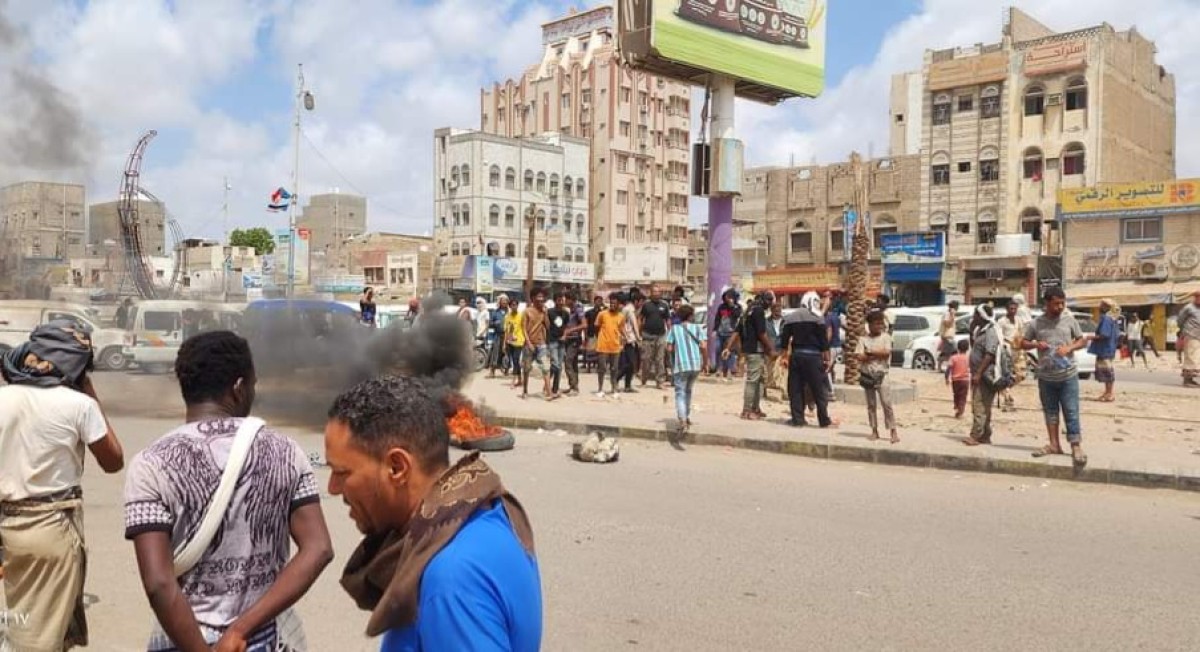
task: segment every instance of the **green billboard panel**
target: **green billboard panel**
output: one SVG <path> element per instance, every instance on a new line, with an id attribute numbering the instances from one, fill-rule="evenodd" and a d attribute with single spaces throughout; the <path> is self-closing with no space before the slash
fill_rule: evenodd
<path id="1" fill-rule="evenodd" d="M 824 90 L 826 0 L 659 0 L 653 4 L 652 44 L 659 56 L 682 64 L 731 76 L 740 80 L 775 88 L 790 94 L 815 97 Z"/>

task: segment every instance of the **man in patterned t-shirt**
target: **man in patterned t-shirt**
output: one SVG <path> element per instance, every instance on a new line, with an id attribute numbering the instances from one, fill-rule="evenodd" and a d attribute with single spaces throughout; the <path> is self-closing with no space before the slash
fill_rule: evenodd
<path id="1" fill-rule="evenodd" d="M 187 408 L 185 424 L 161 438 L 135 457 L 127 472 L 125 492 L 125 536 L 134 542 L 143 584 L 160 626 L 152 633 L 148 651 L 206 649 L 243 649 L 249 651 L 303 648 L 303 633 L 289 607 L 304 595 L 333 557 L 332 546 L 319 503 L 319 493 L 309 461 L 294 441 L 266 427 L 257 433 L 218 531 L 196 566 L 176 579 L 172 552 L 181 549 L 197 532 L 211 497 L 215 494 L 241 421 L 249 416 L 255 393 L 255 372 L 247 341 L 226 330 L 195 335 L 180 347 L 175 368 Z M 289 557 L 289 536 L 299 545 L 297 555 Z"/>

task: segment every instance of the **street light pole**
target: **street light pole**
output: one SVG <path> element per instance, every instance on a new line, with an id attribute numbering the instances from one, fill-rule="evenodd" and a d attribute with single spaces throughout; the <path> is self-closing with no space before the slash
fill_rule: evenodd
<path id="1" fill-rule="evenodd" d="M 230 188 L 227 176 L 223 181 L 223 199 L 222 214 L 224 235 L 223 254 L 223 259 L 222 263 L 223 271 L 222 277 L 223 281 L 222 294 L 222 298 L 223 302 L 228 302 L 228 273 L 232 263 L 232 244 L 230 240 L 230 233 L 228 223 L 228 196 Z"/>
<path id="2" fill-rule="evenodd" d="M 314 98 L 305 88 L 302 64 L 298 64 L 297 89 L 295 104 L 294 133 L 293 132 L 294 147 L 293 188 L 291 200 L 289 206 L 289 248 L 287 298 L 293 298 L 295 281 L 295 257 L 297 230 L 295 210 L 300 195 L 299 178 L 301 122 L 301 108 L 311 111 L 314 107 Z"/>

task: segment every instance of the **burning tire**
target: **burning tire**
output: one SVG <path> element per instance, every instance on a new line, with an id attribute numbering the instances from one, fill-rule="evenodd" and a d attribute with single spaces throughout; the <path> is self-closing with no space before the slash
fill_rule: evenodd
<path id="1" fill-rule="evenodd" d="M 504 430 L 498 435 L 480 439 L 474 439 L 463 441 L 457 441 L 452 437 L 451 441 L 458 447 L 466 451 L 497 452 L 510 450 L 515 447 L 515 438 L 511 432 Z"/>

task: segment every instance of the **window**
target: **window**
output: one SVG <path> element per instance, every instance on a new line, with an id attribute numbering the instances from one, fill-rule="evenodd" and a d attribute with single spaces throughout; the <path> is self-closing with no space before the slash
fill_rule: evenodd
<path id="1" fill-rule="evenodd" d="M 536 191 L 543 194 L 546 190 L 546 186 L 547 180 L 545 173 L 538 172 L 536 179 Z"/>
<path id="2" fill-rule="evenodd" d="M 802 220 L 796 222 L 793 227 L 790 234 L 790 248 L 792 253 L 808 253 L 812 251 L 812 234 L 806 222 Z"/>
<path id="3" fill-rule="evenodd" d="M 505 229 L 511 229 L 515 228 L 515 211 L 512 206 L 508 206 L 505 210 Z"/>
<path id="4" fill-rule="evenodd" d="M 895 116 L 895 120 L 896 124 L 904 124 L 904 115 L 902 114 L 896 114 Z"/>
<path id="5" fill-rule="evenodd" d="M 831 229 L 829 234 L 831 250 L 837 252 L 845 252 L 845 246 L 844 218 L 840 217 L 834 220 L 831 224 Z"/>
<path id="6" fill-rule="evenodd" d="M 563 183 L 564 195 L 568 198 L 573 197 L 574 190 L 572 177 L 566 176 Z"/>
<path id="7" fill-rule="evenodd" d="M 486 255 L 493 257 L 499 256 L 500 252 L 500 248 L 498 242 L 490 242 L 487 246 L 486 251 Z"/>
<path id="8" fill-rule="evenodd" d="M 590 104 L 592 97 L 592 93 L 591 89 L 582 89 L 581 92 L 581 102 L 585 108 Z"/>
<path id="9" fill-rule="evenodd" d="M 981 222 L 978 229 L 977 236 L 979 244 L 993 244 L 996 242 L 997 228 L 997 223 L 993 221 L 989 222 Z"/>
<path id="10" fill-rule="evenodd" d="M 628 229 L 626 225 L 621 224 L 616 227 L 618 239 L 623 240 L 627 239 Z"/>
<path id="11" fill-rule="evenodd" d="M 1000 116 L 1001 110 L 999 90 L 997 87 L 993 86 L 984 89 L 981 95 L 980 108 L 981 118 L 996 118 Z"/>
<path id="12" fill-rule="evenodd" d="M 384 282 L 384 267 L 364 267 L 364 279 L 369 283 L 378 285 L 382 285 Z"/>
<path id="13" fill-rule="evenodd" d="M 524 191 L 532 191 L 534 188 L 534 173 L 530 170 L 527 169 L 524 174 Z"/>
<path id="14" fill-rule="evenodd" d="M 898 233 L 898 225 L 895 219 L 889 215 L 883 214 L 873 221 L 872 230 L 872 247 L 877 250 L 881 249 L 882 244 L 882 240 L 885 235 Z"/>
<path id="15" fill-rule="evenodd" d="M 494 165 L 490 167 L 489 178 L 489 183 L 492 188 L 500 188 L 500 166 Z"/>
<path id="16" fill-rule="evenodd" d="M 943 94 L 934 99 L 932 110 L 932 125 L 946 125 L 950 123 L 951 117 L 951 102 L 949 96 Z"/>
<path id="17" fill-rule="evenodd" d="M 959 96 L 957 103 L 958 104 L 957 109 L 960 112 L 969 112 L 973 110 L 973 97 L 969 95 Z"/>
<path id="18" fill-rule="evenodd" d="M 514 258 L 516 255 L 516 244 L 510 243 L 505 246 L 505 257 L 510 258 Z"/>
<path id="19" fill-rule="evenodd" d="M 500 209 L 498 205 L 492 205 L 489 210 L 489 226 L 494 227 L 498 227 L 499 225 Z"/>
<path id="20" fill-rule="evenodd" d="M 1064 147 L 1061 157 L 1061 171 L 1064 176 L 1071 175 L 1082 175 L 1085 170 L 1085 153 L 1083 145 L 1079 143 L 1070 143 Z"/>
<path id="21" fill-rule="evenodd" d="M 955 224 L 955 233 L 962 235 L 969 235 L 971 232 L 971 224 L 968 222 L 960 222 Z"/>
<path id="22" fill-rule="evenodd" d="M 558 195 L 560 179 L 558 174 L 552 174 L 550 178 L 550 195 L 553 197 Z"/>
<path id="23" fill-rule="evenodd" d="M 463 186 L 469 186 L 471 182 L 470 179 L 470 169 L 468 165 L 464 164 L 461 169 L 461 180 Z"/>
<path id="24" fill-rule="evenodd" d="M 999 180 L 1000 167 L 998 159 L 993 159 L 989 160 L 980 160 L 980 180 L 984 182 L 994 182 Z"/>
<path id="25" fill-rule="evenodd" d="M 544 231 L 546 226 L 546 214 L 544 210 L 538 210 L 536 214 L 536 230 L 540 231 Z"/>
<path id="26" fill-rule="evenodd" d="M 585 257 L 584 250 L 581 248 L 575 250 L 575 261 L 580 263 L 585 262 Z"/>
<path id="27" fill-rule="evenodd" d="M 1087 108 L 1087 88 L 1086 81 L 1082 78 L 1077 77 L 1069 81 L 1066 90 L 1065 97 L 1066 111 L 1082 110 Z"/>
<path id="28" fill-rule="evenodd" d="M 463 204 L 461 207 L 462 222 L 462 226 L 470 226 L 470 208 L 468 204 Z"/>
<path id="29" fill-rule="evenodd" d="M 584 236 L 585 224 L 583 217 L 580 215 L 576 227 L 578 236 Z"/>
<path id="30" fill-rule="evenodd" d="M 1133 218 L 1122 220 L 1122 242 L 1133 243 L 1162 242 L 1162 217 L 1151 217 L 1149 218 Z"/>
<path id="31" fill-rule="evenodd" d="M 629 137 L 631 134 L 631 123 L 626 121 L 621 121 L 619 124 L 619 132 L 622 137 Z"/>
<path id="32" fill-rule="evenodd" d="M 631 102 L 632 96 L 632 90 L 627 87 L 622 87 L 620 93 L 620 102 L 626 104 Z"/>
<path id="33" fill-rule="evenodd" d="M 461 221 L 460 210 L 458 205 L 452 205 L 453 221 L 454 226 L 461 226 Z"/>
<path id="34" fill-rule="evenodd" d="M 628 192 L 624 190 L 618 190 L 616 194 L 616 205 L 628 205 Z"/>
<path id="35" fill-rule="evenodd" d="M 561 108 L 565 111 L 570 110 L 571 106 L 570 95 L 569 93 L 563 93 L 561 97 Z"/>
<path id="36" fill-rule="evenodd" d="M 618 154 L 617 159 L 617 163 L 618 171 L 623 173 L 627 173 L 629 171 L 628 168 L 629 157 L 623 154 Z"/>
<path id="37" fill-rule="evenodd" d="M 894 331 L 925 331 L 930 329 L 930 325 L 929 320 L 925 317 L 917 315 L 902 315 L 896 315 L 893 325 Z"/>
<path id="38" fill-rule="evenodd" d="M 513 167 L 507 167 L 505 173 L 505 188 L 511 190 L 515 189 L 516 185 L 516 173 Z"/>
<path id="39" fill-rule="evenodd" d="M 950 183 L 950 173 L 948 164 L 944 164 L 940 165 L 932 165 L 932 183 L 934 186 L 947 185 Z"/>
<path id="40" fill-rule="evenodd" d="M 451 170 L 451 176 L 450 174 L 452 188 L 456 186 L 460 183 L 460 175 L 458 166 L 453 166 Z"/>
<path id="41" fill-rule="evenodd" d="M 453 242 L 451 246 L 451 256 L 461 256 L 461 250 L 458 242 Z"/>
<path id="42" fill-rule="evenodd" d="M 971 162 L 958 162 L 958 173 L 969 173 L 971 170 Z"/>
<path id="43" fill-rule="evenodd" d="M 1043 156 L 1041 150 L 1035 147 L 1030 147 L 1025 152 L 1023 163 L 1023 178 L 1032 181 L 1041 181 L 1043 173 Z"/>
<path id="44" fill-rule="evenodd" d="M 581 179 L 577 181 L 576 187 L 577 197 L 581 199 L 585 198 L 585 182 Z"/>
<path id="45" fill-rule="evenodd" d="M 1045 103 L 1044 88 L 1040 85 L 1033 85 L 1026 90 L 1024 98 L 1024 116 L 1042 115 L 1044 112 L 1044 101 Z"/>
<path id="46" fill-rule="evenodd" d="M 559 216 L 556 210 L 555 210 L 550 213 L 549 229 L 553 230 L 557 229 L 559 221 Z"/>
<path id="47" fill-rule="evenodd" d="M 144 313 L 143 312 L 144 326 L 147 331 L 173 332 L 180 329 L 179 313 L 170 311 L 149 311 Z"/>

